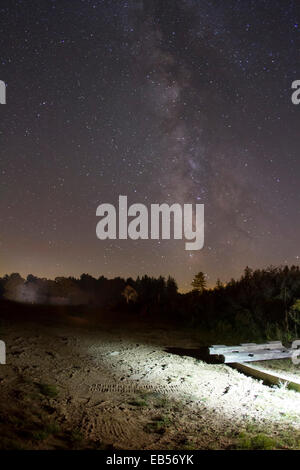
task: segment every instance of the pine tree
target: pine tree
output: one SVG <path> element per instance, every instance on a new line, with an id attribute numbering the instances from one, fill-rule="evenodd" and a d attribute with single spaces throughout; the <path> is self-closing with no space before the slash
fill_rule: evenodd
<path id="1" fill-rule="evenodd" d="M 201 293 L 205 290 L 206 286 L 206 278 L 205 280 L 206 275 L 202 272 L 200 272 L 196 274 L 191 284 L 193 288 L 194 291 L 199 291 L 197 292 Z"/>

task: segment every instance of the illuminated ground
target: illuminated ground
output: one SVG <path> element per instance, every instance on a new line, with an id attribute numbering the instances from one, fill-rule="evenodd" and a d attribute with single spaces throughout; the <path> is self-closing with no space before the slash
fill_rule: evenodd
<path id="1" fill-rule="evenodd" d="M 124 328 L 105 327 L 89 328 L 85 325 L 54 327 L 37 327 L 29 324 L 9 326 L 5 324 L 1 331 L 1 338 L 7 342 L 7 366 L 0 366 L 1 407 L 0 434 L 2 447 L 41 448 L 104 448 L 108 446 L 124 449 L 224 449 L 241 447 L 284 448 L 300 448 L 300 394 L 283 388 L 271 388 L 224 365 L 208 364 L 192 357 L 176 355 L 165 351 L 166 347 L 193 348 L 200 346 L 191 332 L 171 331 L 167 328 L 152 330 L 149 325 L 139 328 L 132 326 L 130 332 L 124 332 Z"/>

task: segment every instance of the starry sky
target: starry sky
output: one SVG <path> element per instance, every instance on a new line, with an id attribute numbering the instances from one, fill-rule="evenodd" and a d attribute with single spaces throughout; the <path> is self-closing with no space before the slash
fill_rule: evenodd
<path id="1" fill-rule="evenodd" d="M 210 286 L 219 278 L 224 281 L 240 276 L 246 264 L 254 268 L 283 264 L 299 264 L 300 200 L 299 192 L 300 108 L 291 103 L 291 83 L 300 78 L 300 9 L 297 0 L 127 0 L 3 0 L 0 5 L 0 77 L 7 85 L 7 105 L 0 105 L 0 275 L 12 272 L 49 277 L 64 275 L 78 276 L 84 272 L 97 276 L 173 275 L 182 291 L 189 289 L 194 274 L 201 270 L 206 272 Z M 205 203 L 205 244 L 201 251 L 185 251 L 185 240 L 99 240 L 96 236 L 96 207 L 102 203 L 117 204 L 119 194 L 127 195 L 129 203 Z"/>

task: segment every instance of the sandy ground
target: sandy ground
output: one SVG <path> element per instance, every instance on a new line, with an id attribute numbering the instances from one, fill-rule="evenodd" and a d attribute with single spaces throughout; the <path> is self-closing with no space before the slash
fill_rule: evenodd
<path id="1" fill-rule="evenodd" d="M 0 433 L 2 437 L 2 447 L 40 448 L 83 448 L 152 449 L 226 449 L 246 446 L 255 448 L 256 436 L 272 436 L 271 446 L 278 448 L 300 448 L 300 394 L 284 388 L 267 386 L 223 364 L 209 364 L 192 356 L 190 349 L 199 347 L 199 343 L 191 332 L 171 331 L 165 327 L 152 330 L 150 326 L 138 327 L 132 325 L 129 332 L 118 326 L 88 328 L 84 325 L 51 327 L 5 323 L 0 332 L 0 338 L 6 342 L 7 352 L 7 365 L 0 365 Z M 166 352 L 167 348 L 186 348 L 188 356 Z M 28 433 L 30 421 L 34 422 L 33 430 Z"/>

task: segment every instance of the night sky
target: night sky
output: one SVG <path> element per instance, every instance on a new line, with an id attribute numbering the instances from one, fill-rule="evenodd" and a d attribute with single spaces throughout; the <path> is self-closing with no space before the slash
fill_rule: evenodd
<path id="1" fill-rule="evenodd" d="M 174 276 L 182 290 L 188 289 L 194 274 L 200 270 L 206 272 L 211 286 L 219 278 L 224 281 L 240 276 L 246 264 L 254 268 L 270 265 L 298 264 L 300 255 L 300 195 L 299 191 L 300 107 L 291 103 L 291 83 L 300 77 L 300 11 L 297 1 L 281 0 L 179 0 L 39 0 L 0 1 L 0 34 L 1 42 L 0 77 L 7 85 L 7 104 L 0 106 L 0 164 L 1 186 L 0 209 L 0 275 L 13 272 L 49 277 L 79 275 L 84 272 L 94 275 L 135 277 L 139 274 Z M 205 244 L 201 251 L 185 251 L 185 240 L 101 240 L 96 238 L 96 207 L 102 203 L 117 204 L 119 195 L 128 195 L 128 203 L 205 203 Z"/>

